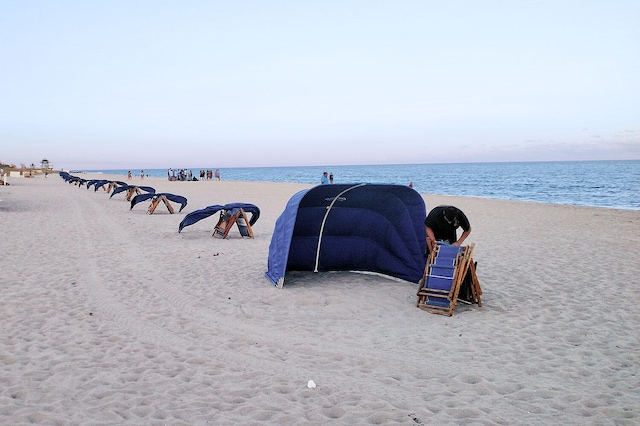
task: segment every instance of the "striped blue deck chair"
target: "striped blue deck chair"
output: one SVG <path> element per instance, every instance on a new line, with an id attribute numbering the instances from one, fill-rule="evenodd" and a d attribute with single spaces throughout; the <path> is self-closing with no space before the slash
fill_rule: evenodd
<path id="1" fill-rule="evenodd" d="M 430 312 L 451 316 L 455 308 L 461 286 L 465 278 L 471 283 L 474 300 L 481 307 L 480 296 L 481 292 L 474 268 L 470 268 L 473 264 L 471 257 L 474 249 L 474 245 L 458 247 L 439 243 L 431 252 L 425 268 L 425 273 L 419 284 L 417 307 Z"/>

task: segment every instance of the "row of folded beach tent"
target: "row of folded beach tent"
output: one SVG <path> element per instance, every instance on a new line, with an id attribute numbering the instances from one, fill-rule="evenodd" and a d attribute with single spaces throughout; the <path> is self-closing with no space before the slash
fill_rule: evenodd
<path id="1" fill-rule="evenodd" d="M 171 203 L 180 204 L 179 213 L 187 206 L 187 200 L 184 196 L 168 193 L 159 193 L 152 187 L 148 186 L 130 185 L 123 181 L 100 179 L 86 179 L 75 176 L 63 171 L 59 174 L 64 180 L 79 187 L 85 186 L 89 189 L 93 188 L 94 192 L 101 189 L 110 194 L 110 198 L 119 193 L 125 193 L 125 199 L 130 202 L 130 210 L 139 203 L 147 200 L 151 201 L 146 214 L 152 214 L 161 201 L 172 215 L 176 211 Z M 183 228 L 220 212 L 220 219 L 214 231 L 214 237 L 221 238 L 226 238 L 233 225 L 237 225 L 242 236 L 253 237 L 251 226 L 258 220 L 260 213 L 259 208 L 253 204 L 243 203 L 233 203 L 225 205 L 213 205 L 187 214 L 179 225 L 178 232 L 182 232 Z M 251 219 L 247 218 L 246 213 L 251 213 Z"/>
<path id="2" fill-rule="evenodd" d="M 426 232 L 424 226 L 426 207 L 423 198 L 414 189 L 401 185 L 357 183 L 349 184 L 319 185 L 294 194 L 277 220 L 269 248 L 266 276 L 276 287 L 283 288 L 286 271 L 355 271 L 375 273 L 419 284 L 417 306 L 433 313 L 452 315 L 463 285 L 470 286 L 463 301 L 480 305 L 480 288 L 475 272 L 475 264 L 472 259 L 473 245 L 463 247 L 435 246 L 426 257 Z M 254 237 L 251 228 L 261 213 L 256 205 L 244 203 L 233 203 L 225 205 L 214 205 L 186 214 L 179 226 L 179 233 L 185 227 L 220 211 L 220 218 L 213 235 L 224 239 L 235 222 L 242 236 Z M 173 214 L 171 202 L 180 203 L 180 213 L 187 204 L 186 198 L 175 194 L 159 193 L 147 186 L 133 186 L 121 181 L 97 180 L 85 180 L 61 171 L 61 176 L 70 183 L 96 190 L 102 188 L 113 195 L 124 191 L 133 208 L 140 201 L 151 200 L 149 214 L 162 201 Z M 245 213 L 251 213 L 250 220 Z"/>

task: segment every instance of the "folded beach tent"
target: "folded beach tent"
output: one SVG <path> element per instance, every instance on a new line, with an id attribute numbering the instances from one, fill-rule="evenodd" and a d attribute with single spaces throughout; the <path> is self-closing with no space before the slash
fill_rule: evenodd
<path id="1" fill-rule="evenodd" d="M 109 180 L 99 179 L 92 179 L 87 182 L 87 190 L 91 188 L 91 186 L 94 186 L 94 192 L 96 192 L 99 188 L 103 188 L 105 190 L 107 189 L 103 187 L 111 182 Z"/>
<path id="2" fill-rule="evenodd" d="M 139 186 L 124 184 L 126 185 L 114 186 L 112 194 L 111 192 L 110 198 L 117 194 L 121 192 L 127 191 L 125 199 L 126 201 L 130 201 L 134 194 L 141 194 L 143 190 L 148 193 L 154 193 L 157 191 L 153 188 L 148 186 Z"/>
<path id="3" fill-rule="evenodd" d="M 164 203 L 170 213 L 173 214 L 174 210 L 169 201 L 181 204 L 179 211 L 180 213 L 187 204 L 187 200 L 185 197 L 168 193 L 142 193 L 136 195 L 132 198 L 130 210 L 137 204 L 140 202 L 151 199 L 152 201 L 147 211 L 147 214 L 153 214 L 156 208 L 161 201 Z"/>
<path id="4" fill-rule="evenodd" d="M 191 225 L 220 211 L 219 221 L 214 229 L 213 236 L 217 238 L 226 238 L 230 230 L 235 223 L 242 237 L 253 237 L 252 227 L 256 222 L 260 215 L 260 210 L 257 206 L 247 203 L 232 203 L 224 205 L 213 205 L 187 214 L 179 225 L 178 233 L 180 233 L 184 227 Z M 246 213 L 251 213 L 251 218 L 249 219 Z"/>
<path id="5" fill-rule="evenodd" d="M 321 185 L 296 193 L 288 202 L 285 209 L 277 220 L 269 248 L 267 278 L 276 286 L 282 288 L 286 271 L 294 270 L 305 271 L 362 271 L 378 273 L 416 283 L 421 279 L 425 268 L 426 233 L 424 225 L 426 210 L 424 200 L 414 189 L 402 185 L 357 183 Z"/>
<path id="6" fill-rule="evenodd" d="M 213 237 L 223 239 L 227 237 L 234 224 L 237 226 L 241 236 L 246 237 L 255 238 L 251 226 L 251 222 L 255 216 L 254 215 L 250 221 L 243 208 L 239 207 L 221 210 L 219 219 L 214 229 Z"/>

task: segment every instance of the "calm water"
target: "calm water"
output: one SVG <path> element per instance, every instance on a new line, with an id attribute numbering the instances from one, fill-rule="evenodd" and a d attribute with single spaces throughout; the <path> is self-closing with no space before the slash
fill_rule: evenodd
<path id="1" fill-rule="evenodd" d="M 390 183 L 407 185 L 412 181 L 414 189 L 421 193 L 494 198 L 503 199 L 639 210 L 640 206 L 640 160 L 622 161 L 542 162 L 437 164 L 352 166 L 332 166 L 225 168 L 220 169 L 222 180 L 289 182 L 319 184 L 322 171 L 333 172 L 336 183 L 366 182 L 371 183 Z M 167 177 L 167 169 L 144 170 L 150 177 Z M 127 170 L 92 170 L 96 172 L 126 175 Z M 193 174 L 198 178 L 200 168 L 191 168 Z M 138 177 L 141 170 L 132 170 L 133 177 Z"/>

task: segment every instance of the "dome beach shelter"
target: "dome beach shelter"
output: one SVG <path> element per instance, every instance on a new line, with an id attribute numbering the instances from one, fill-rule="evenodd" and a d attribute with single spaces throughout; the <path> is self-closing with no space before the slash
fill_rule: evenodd
<path id="1" fill-rule="evenodd" d="M 386 184 L 343 184 L 320 185 L 297 193 L 289 200 L 283 212 L 277 220 L 269 249 L 267 277 L 275 286 L 282 288 L 286 271 L 363 271 L 377 273 L 416 283 L 422 278 L 426 261 L 424 254 L 426 250 L 426 234 L 424 223 L 426 208 L 423 198 L 414 190 L 406 186 Z"/>

